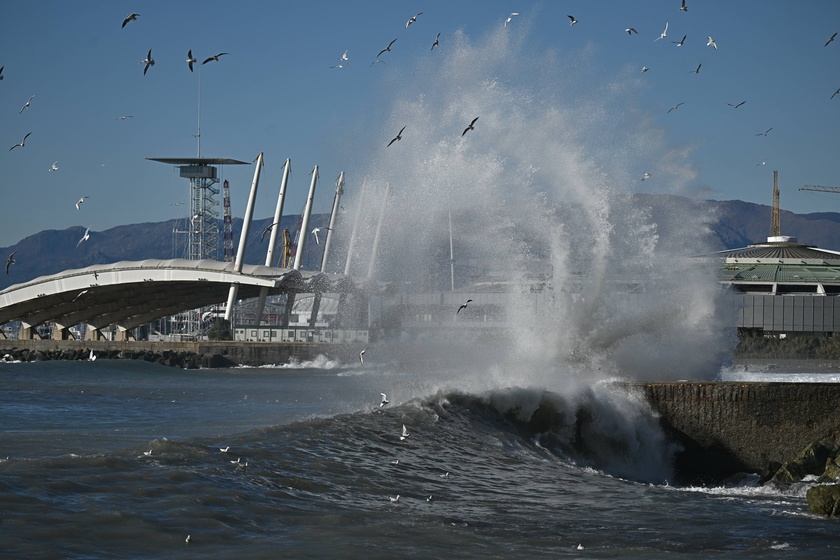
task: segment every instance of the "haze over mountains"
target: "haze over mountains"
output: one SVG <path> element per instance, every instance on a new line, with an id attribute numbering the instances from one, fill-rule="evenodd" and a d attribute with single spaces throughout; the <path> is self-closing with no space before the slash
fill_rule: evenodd
<path id="1" fill-rule="evenodd" d="M 87 226 L 78 226 L 62 230 L 45 230 L 0 249 L 4 261 L 14 250 L 16 263 L 11 266 L 8 275 L 0 275 L 0 289 L 46 275 L 96 264 L 182 257 L 185 240 L 173 231 L 183 229 L 183 219 L 121 226 L 103 231 L 92 230 L 89 239 L 77 246 Z M 681 226 L 678 217 L 688 212 L 704 212 L 716 217 L 710 223 L 711 232 L 698 232 L 698 236 L 711 234 L 715 250 L 731 249 L 765 241 L 770 233 L 771 206 L 737 201 L 699 201 L 680 196 L 639 194 L 634 196 L 631 203 L 648 207 L 661 238 L 665 239 L 670 231 Z M 798 238 L 800 242 L 826 249 L 840 250 L 840 212 L 825 212 L 800 215 L 782 210 L 780 216 L 781 234 Z M 270 224 L 270 218 L 256 219 L 251 228 L 244 261 L 250 264 L 263 264 L 268 238 L 261 242 L 260 235 L 264 227 Z M 302 268 L 308 270 L 319 269 L 322 246 L 309 239 L 304 255 Z M 300 223 L 300 216 L 288 215 L 283 217 L 281 228 L 287 228 L 294 234 Z M 234 251 L 238 248 L 243 219 L 233 218 Z M 311 216 L 310 228 L 327 226 L 329 216 L 322 214 Z M 334 255 L 341 256 L 347 249 L 336 242 Z M 336 271 L 339 265 L 328 266 L 328 271 Z"/>

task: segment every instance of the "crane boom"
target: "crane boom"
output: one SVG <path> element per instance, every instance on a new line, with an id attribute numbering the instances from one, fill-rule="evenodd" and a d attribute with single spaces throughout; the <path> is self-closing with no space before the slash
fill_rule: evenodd
<path id="1" fill-rule="evenodd" d="M 799 188 L 800 191 L 805 190 L 810 191 L 829 192 L 840 193 L 840 187 L 823 186 L 815 185 L 806 185 Z"/>

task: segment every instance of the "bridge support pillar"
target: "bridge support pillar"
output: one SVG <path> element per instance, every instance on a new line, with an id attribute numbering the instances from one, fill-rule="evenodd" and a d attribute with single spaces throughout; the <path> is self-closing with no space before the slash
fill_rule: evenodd
<path id="1" fill-rule="evenodd" d="M 54 323 L 52 334 L 52 340 L 69 340 L 69 331 L 67 327 L 58 323 Z"/>
<path id="2" fill-rule="evenodd" d="M 114 338 L 115 341 L 124 341 L 135 340 L 134 336 L 131 335 L 131 331 L 121 326 L 117 326 L 117 329 Z"/>
<path id="3" fill-rule="evenodd" d="M 282 327 L 288 327 L 290 322 L 291 314 L 294 306 L 296 294 L 295 292 L 290 292 L 287 294 L 287 298 L 282 321 Z"/>
<path id="4" fill-rule="evenodd" d="M 19 331 L 18 340 L 29 340 L 33 339 L 36 332 L 32 325 L 22 322 Z"/>
<path id="5" fill-rule="evenodd" d="M 85 340 L 92 341 L 104 340 L 105 338 L 101 332 L 100 332 L 99 328 L 92 325 L 88 325 L 86 331 Z"/>

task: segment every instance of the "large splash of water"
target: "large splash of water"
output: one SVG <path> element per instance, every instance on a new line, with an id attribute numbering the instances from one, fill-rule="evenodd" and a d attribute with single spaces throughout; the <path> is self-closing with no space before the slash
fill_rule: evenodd
<path id="1" fill-rule="evenodd" d="M 673 146 L 640 107 L 641 84 L 629 72 L 606 76 L 598 72 L 598 51 L 590 47 L 577 53 L 535 55 L 522 33 L 515 39 L 501 28 L 476 41 L 459 32 L 434 61 L 421 62 L 392 76 L 390 110 L 373 130 L 368 167 L 352 172 L 366 182 L 362 224 L 353 273 L 366 273 L 371 249 L 381 202 L 388 193 L 374 276 L 418 289 L 444 289 L 448 283 L 449 217 L 451 213 L 458 287 L 468 286 L 471 276 L 491 273 L 525 285 L 535 272 L 543 274 L 553 293 L 552 302 L 535 317 L 520 291 L 513 289 L 507 321 L 517 329 L 509 351 L 520 378 L 549 387 L 559 369 L 658 379 L 710 377 L 719 370 L 722 356 L 731 348 L 730 335 L 718 312 L 719 289 L 714 268 L 690 256 L 706 252 L 709 215 L 670 216 L 680 226 L 666 239 L 646 209 L 632 202 L 644 170 L 656 170 L 657 185 L 679 194 L 695 175 L 687 149 Z M 402 139 L 387 147 L 385 143 L 403 127 Z M 475 129 L 463 132 L 476 116 Z"/>

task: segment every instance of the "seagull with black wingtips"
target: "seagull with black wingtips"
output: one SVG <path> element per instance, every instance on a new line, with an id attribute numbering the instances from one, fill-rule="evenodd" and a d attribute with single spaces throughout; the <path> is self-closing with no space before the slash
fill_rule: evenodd
<path id="1" fill-rule="evenodd" d="M 230 54 L 225 52 L 221 52 L 217 54 L 210 57 L 209 57 L 202 62 L 202 65 L 212 61 L 219 61 L 219 58 L 224 55 L 228 54 Z"/>
<path id="2" fill-rule="evenodd" d="M 462 133 L 463 137 L 468 131 L 473 130 L 474 130 L 474 126 L 479 117 L 475 117 L 467 127 L 466 127 Z"/>
<path id="3" fill-rule="evenodd" d="M 402 139 L 402 133 L 405 129 L 407 125 L 402 127 L 398 134 L 390 141 L 386 147 L 391 145 L 392 144 L 396 141 L 398 141 Z"/>

